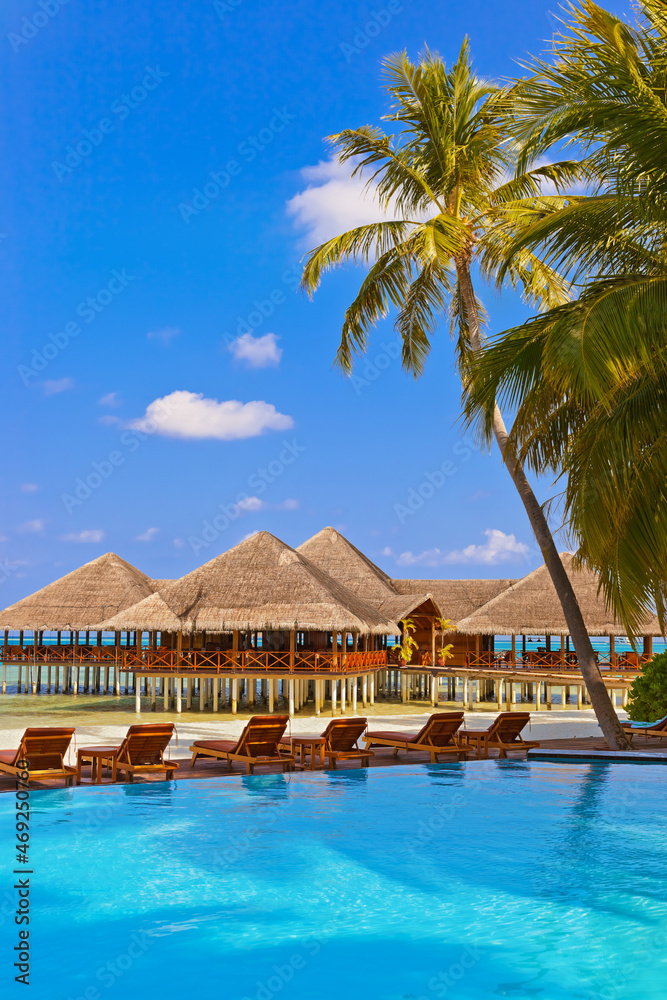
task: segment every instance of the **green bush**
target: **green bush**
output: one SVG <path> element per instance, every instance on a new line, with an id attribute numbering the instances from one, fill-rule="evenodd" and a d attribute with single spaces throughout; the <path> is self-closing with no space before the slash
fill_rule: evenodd
<path id="1" fill-rule="evenodd" d="M 655 721 L 667 716 L 667 653 L 662 653 L 654 656 L 651 661 L 644 666 L 642 676 L 634 680 L 630 689 L 627 707 L 628 716 L 631 720 L 644 722 Z"/>

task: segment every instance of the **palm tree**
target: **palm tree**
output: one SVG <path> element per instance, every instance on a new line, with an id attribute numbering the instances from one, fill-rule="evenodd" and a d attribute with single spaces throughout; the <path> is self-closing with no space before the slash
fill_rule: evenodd
<path id="1" fill-rule="evenodd" d="M 554 306 L 565 301 L 568 289 L 557 273 L 529 249 L 518 250 L 508 262 L 504 253 L 505 241 L 534 219 L 534 212 L 549 213 L 567 206 L 569 199 L 560 194 L 543 197 L 540 184 L 547 179 L 560 189 L 583 174 L 575 163 L 564 161 L 515 174 L 516 144 L 507 128 L 508 94 L 473 75 L 466 39 L 455 63 L 449 70 L 437 54 L 427 53 L 416 66 L 403 54 L 385 59 L 386 88 L 392 104 L 384 120 L 394 123 L 395 136 L 368 125 L 330 137 L 341 163 L 353 161 L 355 174 L 369 169 L 381 204 L 396 211 L 397 219 L 358 227 L 324 243 L 307 256 L 301 286 L 312 296 L 324 272 L 349 262 L 369 264 L 369 271 L 345 317 L 336 361 L 349 374 L 354 355 L 367 350 L 369 330 L 394 307 L 397 311 L 395 325 L 402 340 L 402 366 L 416 377 L 421 374 L 440 316 L 447 311 L 458 325 L 459 364 L 465 390 L 471 361 L 483 351 L 479 308 L 470 268 L 474 259 L 485 277 L 493 277 L 500 262 L 505 260 L 507 277 L 532 303 Z M 499 408 L 495 407 L 492 417 L 493 434 L 525 509 L 561 603 L 596 716 L 610 745 L 619 749 L 628 745 L 604 685 L 573 587 L 560 559 L 546 517 L 511 446 Z M 529 209 L 513 207 L 517 199 L 528 199 Z"/>
<path id="2" fill-rule="evenodd" d="M 656 609 L 664 629 L 667 617 L 667 216 L 667 10 L 660 0 L 643 0 L 638 24 L 633 27 L 588 0 L 571 7 L 569 29 L 555 40 L 551 61 L 535 61 L 531 78 L 518 84 L 514 94 L 515 129 L 523 142 L 520 166 L 568 142 L 580 147 L 588 176 L 597 178 L 596 191 L 563 207 L 544 211 L 505 244 L 509 267 L 513 254 L 528 248 L 584 286 L 579 298 L 500 336 L 475 364 L 475 386 L 468 403 L 469 414 L 484 413 L 489 435 L 497 398 L 518 408 L 510 442 L 523 462 L 538 473 L 550 470 L 564 472 L 563 513 L 582 559 L 599 572 L 604 594 L 632 636 Z"/>

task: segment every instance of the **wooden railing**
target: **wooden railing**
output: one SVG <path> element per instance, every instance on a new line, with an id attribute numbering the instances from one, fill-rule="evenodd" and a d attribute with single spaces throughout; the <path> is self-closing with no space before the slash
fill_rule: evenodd
<path id="1" fill-rule="evenodd" d="M 265 673 L 346 673 L 380 669 L 386 665 L 386 651 L 356 651 L 342 652 L 301 650 L 294 653 L 257 650 L 233 651 L 182 651 L 172 650 L 160 651 L 144 649 L 138 658 L 136 649 L 123 652 L 123 669 L 134 671 L 194 671 L 222 673 L 248 672 Z"/>
<path id="2" fill-rule="evenodd" d="M 498 651 L 496 652 L 466 652 L 465 657 L 465 667 L 470 669 L 493 670 L 523 670 L 552 672 L 581 672 L 575 653 L 567 653 L 559 651 L 545 652 L 530 652 L 514 655 L 509 651 Z M 639 672 L 651 656 L 641 656 L 633 652 L 597 656 L 598 667 L 603 671 L 618 671 Z"/>
<path id="3" fill-rule="evenodd" d="M 126 647 L 95 646 L 91 647 L 81 646 L 75 647 L 71 646 L 53 645 L 38 646 L 36 650 L 33 646 L 6 645 L 0 647 L 0 660 L 5 662 L 72 663 L 97 663 L 114 662 L 121 659 Z"/>

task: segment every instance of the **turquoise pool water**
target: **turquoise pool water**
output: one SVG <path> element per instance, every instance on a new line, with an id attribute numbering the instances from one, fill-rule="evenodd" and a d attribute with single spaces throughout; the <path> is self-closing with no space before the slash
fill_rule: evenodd
<path id="1" fill-rule="evenodd" d="M 16 942 L 11 875 L 4 875 L 1 936 L 3 996 L 42 998 L 219 1000 L 405 1000 L 522 997 L 550 1000 L 581 998 L 664 1000 L 667 990 L 667 770 L 658 766 L 531 764 L 507 761 L 271 776 L 35 792 L 32 797 L 32 985 L 29 992 L 11 980 L 12 947 Z M 13 795 L 0 796 L 0 828 L 4 873 L 12 866 Z"/>

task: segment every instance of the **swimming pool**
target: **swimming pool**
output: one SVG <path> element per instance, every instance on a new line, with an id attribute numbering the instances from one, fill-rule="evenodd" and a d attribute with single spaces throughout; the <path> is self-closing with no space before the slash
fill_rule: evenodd
<path id="1" fill-rule="evenodd" d="M 667 769 L 626 765 L 563 765 L 492 761 L 425 766 L 56 790 L 32 793 L 32 999 L 165 998 L 169 1000 L 341 1000 L 419 1000 L 512 997 L 664 1000 L 667 990 Z M 16 928 L 6 915 L 0 929 L 4 979 L 14 995 L 24 995 L 8 971 Z M 7 863 L 14 814 L 12 794 L 0 797 L 3 854 Z M 14 901 L 10 880 L 3 899 Z"/>

